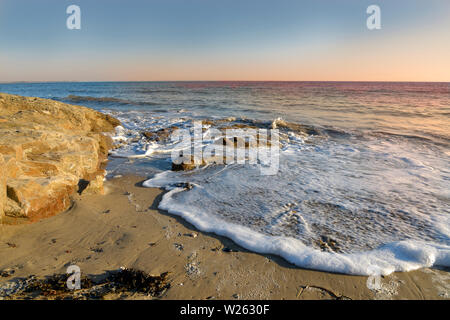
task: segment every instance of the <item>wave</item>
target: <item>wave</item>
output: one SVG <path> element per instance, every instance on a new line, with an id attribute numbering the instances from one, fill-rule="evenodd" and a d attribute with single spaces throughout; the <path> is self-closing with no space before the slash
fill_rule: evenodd
<path id="1" fill-rule="evenodd" d="M 314 135 L 318 136 L 323 135 L 334 138 L 345 138 L 356 137 L 363 138 L 364 136 L 381 137 L 391 137 L 417 141 L 423 143 L 429 143 L 448 147 L 450 143 L 450 137 L 448 136 L 431 133 L 427 133 L 423 135 L 417 134 L 405 134 L 379 130 L 370 131 L 347 130 L 331 127 L 320 127 L 307 125 L 294 122 L 290 122 L 286 121 L 281 118 L 276 118 L 271 124 L 271 128 L 285 129 L 286 130 L 301 134 Z"/>
<path id="2" fill-rule="evenodd" d="M 173 173 L 172 181 L 161 181 L 158 174 L 144 183 L 144 187 L 165 187 L 168 191 L 163 196 L 158 208 L 180 216 L 202 231 L 215 233 L 229 238 L 248 250 L 264 254 L 275 254 L 300 267 L 331 272 L 360 275 L 388 274 L 398 271 L 408 271 L 430 266 L 450 266 L 450 247 L 445 233 L 433 224 L 433 231 L 420 219 L 415 220 L 415 204 L 411 205 L 405 214 L 397 214 L 397 200 L 383 199 L 379 201 L 372 196 L 379 191 L 373 187 L 377 172 L 386 178 L 379 181 L 381 190 L 392 178 L 392 184 L 401 181 L 414 182 L 413 174 L 419 173 L 429 179 L 431 174 L 414 154 L 400 152 L 391 155 L 390 144 L 377 149 L 389 133 L 378 131 L 368 131 L 348 130 L 306 125 L 281 119 L 269 120 L 255 120 L 242 117 L 219 118 L 205 117 L 196 118 L 150 117 L 139 117 L 124 111 L 125 122 L 129 127 L 116 135 L 129 142 L 123 147 L 114 152 L 114 156 L 155 159 L 164 158 L 173 150 L 174 145 L 142 139 L 141 130 L 155 131 L 175 125 L 184 128 L 191 128 L 194 121 L 203 119 L 203 124 L 220 129 L 233 128 L 275 128 L 291 140 L 283 140 L 285 156 L 289 161 L 282 169 L 282 175 L 271 180 L 269 192 L 264 194 L 265 184 L 258 185 L 259 175 L 252 179 L 251 187 L 238 185 L 243 175 L 228 168 L 217 168 L 213 176 L 206 170 L 190 172 L 188 181 L 177 173 Z M 367 212 L 357 216 L 359 223 L 375 217 L 378 221 L 368 220 L 370 227 L 360 228 L 352 224 L 355 211 L 330 208 L 329 206 L 311 207 L 306 200 L 303 212 L 319 212 L 309 220 L 292 222 L 289 209 L 279 222 L 267 225 L 270 232 L 262 228 L 262 222 L 258 220 L 259 213 L 272 217 L 274 203 L 283 199 L 283 203 L 302 198 L 299 194 L 332 203 L 345 203 L 373 210 L 374 203 L 386 209 L 375 213 Z M 338 252 L 321 251 L 313 241 L 322 235 L 329 235 L 337 240 L 342 250 Z M 385 167 L 388 162 L 388 168 L 406 170 L 404 175 L 392 176 L 376 169 Z M 191 183 L 195 188 L 189 192 L 168 183 L 174 181 Z M 249 203 L 234 205 L 234 199 L 242 191 Z M 393 226 L 398 230 L 395 237 L 385 237 Z M 261 207 L 252 207 L 260 199 L 267 211 L 258 211 Z M 358 172 L 361 168 L 360 162 L 371 165 L 366 171 Z M 296 227 L 301 228 L 302 237 L 297 239 Z M 205 190 L 199 199 L 195 197 L 197 190 Z M 222 185 L 216 189 L 211 187 L 216 180 Z M 306 136 L 322 136 L 305 144 L 310 138 Z M 369 172 L 365 180 L 359 180 L 364 172 Z M 202 187 L 203 178 L 211 184 Z M 413 237 L 416 229 L 425 230 Z M 345 185 L 340 184 L 341 176 L 345 177 Z M 188 202 L 201 203 L 200 208 Z M 373 134 L 376 139 L 363 139 Z M 220 209 L 208 203 L 220 204 Z M 309 226 L 314 226 L 310 235 L 308 230 Z M 345 228 L 357 230 L 347 233 Z M 436 215 L 436 224 L 442 218 Z M 379 237 L 375 231 L 383 231 Z M 368 192 L 359 192 L 366 187 Z M 366 233 L 359 235 L 360 229 Z M 416 193 L 406 194 L 412 197 Z M 259 221 L 260 225 L 251 223 Z"/>
<path id="3" fill-rule="evenodd" d="M 447 147 L 450 145 L 450 138 L 447 136 L 439 135 L 437 134 L 427 133 L 427 137 L 421 135 L 407 134 L 403 134 L 384 131 L 373 131 L 366 134 L 377 137 L 383 136 L 399 138 L 416 141 L 423 143 L 428 143 L 442 146 Z"/>
<path id="4" fill-rule="evenodd" d="M 319 135 L 321 134 L 318 129 L 311 126 L 304 125 L 292 122 L 290 122 L 286 121 L 281 118 L 276 118 L 271 124 L 271 128 L 274 129 L 286 129 L 297 133 L 311 135 Z"/>
<path id="5" fill-rule="evenodd" d="M 110 102 L 123 103 L 127 104 L 131 102 L 132 101 L 117 98 L 109 97 L 101 97 L 83 96 L 73 95 L 69 95 L 64 99 L 70 100 L 76 102 L 92 101 L 99 102 Z"/>
<path id="6" fill-rule="evenodd" d="M 142 89 L 138 89 L 134 90 L 134 92 L 142 94 L 152 94 L 165 93 L 169 94 L 171 93 L 180 94 L 184 94 L 185 92 L 184 90 L 168 89 L 150 89 L 144 88 Z"/>
<path id="7" fill-rule="evenodd" d="M 91 102 L 106 103 L 110 104 L 112 103 L 116 104 L 129 105 L 135 105 L 139 106 L 146 105 L 159 105 L 158 103 L 150 102 L 140 102 L 136 101 L 117 98 L 111 97 L 102 97 L 84 96 L 72 95 L 68 95 L 68 96 L 64 98 L 64 100 L 68 100 L 72 102 Z"/>
<path id="8" fill-rule="evenodd" d="M 224 221 L 202 211 L 189 211 L 184 203 L 178 203 L 172 198 L 176 193 L 185 192 L 185 188 L 173 188 L 164 195 L 159 205 L 159 209 L 165 210 L 172 214 L 180 216 L 201 231 L 210 232 L 229 238 L 241 246 L 251 251 L 263 254 L 272 254 L 280 256 L 289 262 L 299 267 L 330 272 L 357 275 L 387 275 L 394 272 L 415 270 L 424 267 L 441 266 L 446 267 L 450 266 L 450 247 L 446 246 L 411 240 L 397 241 L 366 252 L 352 253 L 344 253 L 326 252 L 306 246 L 302 241 L 290 237 L 265 235 L 244 226 Z M 143 187 L 162 187 L 151 179 L 144 182 Z"/>
<path id="9" fill-rule="evenodd" d="M 265 129 L 277 129 L 283 131 L 289 131 L 294 132 L 299 134 L 314 135 L 322 135 L 321 129 L 317 127 L 291 122 L 286 121 L 281 118 L 278 118 L 272 121 L 255 120 L 242 117 L 238 118 L 234 117 L 228 117 L 230 118 L 216 119 L 205 119 L 208 123 L 217 126 L 238 126 L 240 125 L 244 127 L 246 126 L 251 127 Z"/>

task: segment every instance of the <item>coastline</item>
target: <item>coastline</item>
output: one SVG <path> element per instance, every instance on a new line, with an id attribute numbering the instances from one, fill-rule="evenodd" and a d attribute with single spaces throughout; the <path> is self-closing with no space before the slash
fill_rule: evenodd
<path id="1" fill-rule="evenodd" d="M 368 277 L 346 275 L 303 269 L 293 266 L 280 257 L 253 253 L 238 246 L 228 239 L 212 234 L 200 232 L 180 218 L 158 209 L 163 192 L 159 189 L 141 187 L 145 177 L 125 176 L 104 182 L 105 195 L 85 194 L 73 196 L 73 206 L 65 212 L 32 224 L 14 225 L 0 225 L 0 270 L 13 270 L 10 276 L 0 278 L 0 288 L 18 279 L 32 275 L 44 277 L 57 273 L 64 274 L 68 266 L 74 264 L 80 267 L 82 275 L 97 276 L 123 267 L 141 270 L 151 275 L 159 275 L 168 271 L 170 286 L 159 298 L 133 292 L 106 295 L 104 299 L 142 299 L 151 298 L 174 299 L 325 299 L 448 299 L 450 292 L 450 274 L 446 271 L 426 268 L 409 272 L 395 273 L 381 278 L 381 288 L 370 290 L 367 285 Z"/>

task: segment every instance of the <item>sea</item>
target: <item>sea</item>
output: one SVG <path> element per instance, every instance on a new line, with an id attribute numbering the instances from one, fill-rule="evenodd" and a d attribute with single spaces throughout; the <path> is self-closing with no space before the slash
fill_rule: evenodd
<path id="1" fill-rule="evenodd" d="M 92 108 L 116 117 L 121 123 L 112 136 L 116 145 L 110 156 L 107 179 L 127 174 L 135 174 L 145 177 L 144 187 L 156 187 L 166 190 L 158 208 L 181 217 L 200 230 L 228 237 L 240 246 L 257 253 L 278 255 L 300 268 L 359 275 L 385 275 L 397 271 L 407 271 L 427 267 L 450 267 L 450 83 L 330 82 L 67 82 L 47 83 L 0 83 L 0 92 L 51 99 Z M 175 128 L 191 131 L 196 122 L 202 124 L 202 139 L 209 144 L 219 138 L 211 135 L 211 129 L 237 126 L 271 130 L 277 129 L 280 137 L 277 170 L 270 175 L 262 174 L 257 163 L 234 163 L 203 165 L 188 171 L 172 171 L 172 154 L 181 145 L 173 139 L 149 139 L 143 132 L 156 133 Z"/>

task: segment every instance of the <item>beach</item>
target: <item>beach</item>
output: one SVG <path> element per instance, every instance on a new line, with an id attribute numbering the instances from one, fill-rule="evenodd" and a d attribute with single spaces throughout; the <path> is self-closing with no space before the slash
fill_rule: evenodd
<path id="1" fill-rule="evenodd" d="M 406 299 L 449 299 L 450 292 L 448 229 L 448 133 L 445 129 L 446 84 L 399 84 L 309 83 L 208 83 L 109 83 L 51 84 L 37 98 L 0 93 L 0 298 L 5 299 Z M 438 106 L 422 124 L 425 93 Z M 36 93 L 34 84 L 6 85 L 8 91 Z M 358 100 L 371 105 L 361 114 Z M 234 101 L 233 108 L 222 108 L 228 101 Z M 94 95 L 71 95 L 74 90 Z M 385 99 L 388 106 L 380 106 L 377 99 Z M 412 99 L 417 105 L 413 109 L 408 105 Z M 280 105 L 275 111 L 270 107 L 276 103 Z M 201 98 L 207 103 L 195 104 Z"/>
<path id="2" fill-rule="evenodd" d="M 133 300 L 133 310 L 141 299 L 146 313 L 182 316 L 224 317 L 230 315 L 277 317 L 286 312 L 302 316 L 306 305 L 311 305 L 315 313 L 326 311 L 307 300 L 450 300 L 450 45 L 448 41 L 450 26 L 450 1 L 382 1 L 376 5 L 362 1 L 255 1 L 127 1 L 80 1 L 75 2 L 0 0 L 0 33 L 3 45 L 0 60 L 0 305 L 14 305 L 29 300 Z"/>
<path id="3" fill-rule="evenodd" d="M 170 286 L 161 296 L 152 296 L 131 291 L 119 294 L 113 293 L 104 296 L 104 299 L 285 299 L 293 300 L 312 299 L 449 299 L 450 277 L 448 271 L 426 268 L 409 272 L 401 272 L 382 277 L 380 288 L 370 290 L 367 285 L 368 277 L 338 274 L 304 269 L 295 266 L 276 256 L 253 253 L 238 246 L 228 239 L 208 233 L 201 232 L 180 218 L 158 209 L 158 204 L 164 191 L 154 188 L 143 188 L 142 183 L 147 178 L 129 175 L 110 179 L 104 183 L 105 195 L 75 195 L 70 209 L 58 215 L 31 224 L 9 225 L 0 225 L 0 270 L 15 270 L 9 277 L 0 277 L 0 289 L 17 279 L 30 276 L 45 277 L 54 274 L 65 274 L 68 266 L 75 265 L 80 267 L 82 275 L 97 276 L 122 268 L 134 268 L 155 276 L 167 272 Z"/>

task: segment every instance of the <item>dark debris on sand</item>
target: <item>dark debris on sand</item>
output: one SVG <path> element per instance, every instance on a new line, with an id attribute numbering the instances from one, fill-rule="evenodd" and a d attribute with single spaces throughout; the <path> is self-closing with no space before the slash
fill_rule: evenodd
<path id="1" fill-rule="evenodd" d="M 104 299 L 107 294 L 117 294 L 123 297 L 138 293 L 157 298 L 163 295 L 170 287 L 170 283 L 168 280 L 168 273 L 166 272 L 156 276 L 149 275 L 139 270 L 123 268 L 118 271 L 111 272 L 99 277 L 103 279 L 97 281 L 84 275 L 81 279 L 81 289 L 77 290 L 70 290 L 67 286 L 67 280 L 70 275 L 66 274 L 56 274 L 40 279 L 33 276 L 23 279 L 19 279 L 17 283 L 17 289 L 1 297 L 4 299 L 21 299 L 25 300 L 32 299 L 71 300 Z"/>

